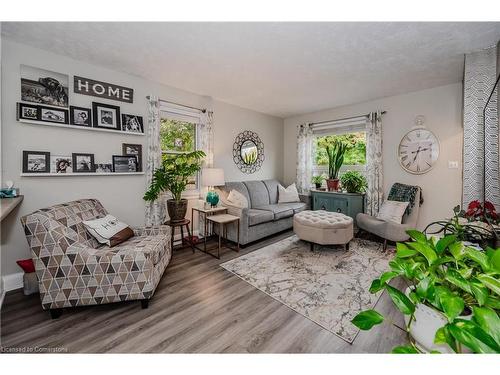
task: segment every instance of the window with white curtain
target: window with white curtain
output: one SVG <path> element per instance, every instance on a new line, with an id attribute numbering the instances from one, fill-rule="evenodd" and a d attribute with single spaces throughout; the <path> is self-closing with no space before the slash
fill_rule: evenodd
<path id="1" fill-rule="evenodd" d="M 355 170 L 365 174 L 366 154 L 366 116 L 361 116 L 356 118 L 319 123 L 312 126 L 314 136 L 312 152 L 313 164 L 313 175 L 321 175 L 328 176 L 328 158 L 325 147 L 330 142 L 336 139 L 340 140 L 349 146 L 344 157 L 344 162 L 339 174 L 341 175 L 347 170 Z"/>
<path id="2" fill-rule="evenodd" d="M 198 137 L 198 129 L 200 122 L 200 111 L 186 107 L 165 102 L 161 102 L 160 109 L 160 141 L 162 154 L 175 154 L 191 152 L 196 150 L 199 142 Z M 196 193 L 199 189 L 199 172 L 190 179 L 186 189 L 186 193 Z"/>

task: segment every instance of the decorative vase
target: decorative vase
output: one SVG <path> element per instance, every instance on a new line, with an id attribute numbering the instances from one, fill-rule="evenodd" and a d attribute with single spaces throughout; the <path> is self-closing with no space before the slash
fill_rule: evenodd
<path id="1" fill-rule="evenodd" d="M 418 303 L 415 307 L 414 319 L 409 327 L 410 334 L 415 341 L 415 345 L 421 350 L 425 352 L 430 352 L 433 350 L 437 350 L 443 353 L 454 353 L 452 349 L 446 344 L 435 344 L 434 341 L 436 331 L 448 323 L 448 321 L 444 314 L 432 307 Z M 471 315 L 466 316 L 460 316 L 457 318 L 469 320 L 471 319 Z M 404 315 L 405 323 L 407 326 L 410 318 L 408 315 Z M 469 349 L 464 347 L 462 350 L 466 353 L 470 353 Z M 405 294 L 408 296 L 410 291 L 408 287 Z"/>
<path id="2" fill-rule="evenodd" d="M 217 192 L 213 190 L 207 192 L 206 201 L 211 204 L 212 207 L 218 206 L 217 205 L 219 201 L 219 196 Z"/>
<path id="3" fill-rule="evenodd" d="M 183 220 L 184 220 L 187 210 L 187 203 L 188 203 L 187 199 L 182 199 L 179 201 L 174 200 L 176 199 L 168 199 L 167 202 L 167 209 L 169 217 L 171 222 L 179 222 Z"/>
<path id="4" fill-rule="evenodd" d="M 337 191 L 339 187 L 339 179 L 327 179 L 327 187 L 329 191 Z"/>

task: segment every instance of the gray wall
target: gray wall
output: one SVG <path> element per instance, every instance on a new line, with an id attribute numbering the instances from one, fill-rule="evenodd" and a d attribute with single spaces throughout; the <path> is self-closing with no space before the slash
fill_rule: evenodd
<path id="1" fill-rule="evenodd" d="M 142 115 L 146 121 L 147 110 L 145 97 L 152 94 L 164 99 L 199 107 L 213 108 L 215 133 L 214 152 L 215 165 L 226 168 L 226 180 L 237 180 L 259 178 L 282 178 L 283 138 L 283 119 L 277 118 L 237 107 L 205 97 L 162 85 L 133 76 L 95 66 L 3 39 L 2 44 L 2 114 L 2 174 L 3 181 L 12 179 L 26 197 L 21 206 L 2 223 L 1 248 L 1 271 L 3 276 L 16 273 L 21 271 L 15 263 L 16 260 L 31 257 L 19 221 L 20 217 L 39 208 L 79 198 L 91 197 L 99 199 L 110 212 L 132 226 L 142 225 L 144 221 L 144 204 L 142 198 L 146 185 L 144 176 L 38 177 L 20 177 L 23 150 L 45 150 L 55 154 L 70 154 L 74 152 L 86 152 L 95 154 L 96 161 L 109 161 L 112 154 L 121 154 L 122 143 L 139 143 L 143 145 L 143 161 L 147 158 L 145 147 L 147 143 L 147 136 L 131 136 L 24 124 L 16 121 L 15 105 L 20 99 L 20 64 L 30 65 L 70 75 L 70 105 L 90 107 L 92 101 L 106 102 L 120 106 L 123 113 Z M 232 165 L 232 141 L 237 133 L 246 129 L 258 132 L 266 146 L 266 160 L 261 171 L 254 175 L 244 175 Z M 134 104 L 110 101 L 72 93 L 72 75 L 77 75 L 134 88 Z"/>
<path id="2" fill-rule="evenodd" d="M 286 183 L 294 181 L 296 177 L 296 145 L 297 125 L 306 122 L 314 122 L 337 119 L 365 114 L 371 111 L 380 110 L 387 111 L 382 120 L 383 134 L 383 161 L 385 194 L 394 182 L 399 182 L 422 186 L 425 202 L 420 212 L 418 226 L 422 228 L 433 220 L 440 219 L 450 216 L 453 207 L 461 202 L 462 180 L 461 168 L 462 156 L 462 85 L 458 83 L 402 95 L 384 98 L 368 102 L 322 111 L 285 119 L 284 166 L 284 179 Z M 417 115 L 424 115 L 426 119 L 425 126 L 436 134 L 440 142 L 440 155 L 436 166 L 430 171 L 423 175 L 413 175 L 406 172 L 400 167 L 397 156 L 397 148 L 402 137 L 415 125 L 414 120 Z M 448 169 L 448 161 L 459 161 L 459 169 Z"/>

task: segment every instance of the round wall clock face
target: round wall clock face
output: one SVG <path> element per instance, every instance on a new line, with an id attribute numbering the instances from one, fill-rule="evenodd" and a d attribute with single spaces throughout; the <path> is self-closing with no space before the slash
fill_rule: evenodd
<path id="1" fill-rule="evenodd" d="M 427 172 L 433 168 L 439 156 L 439 142 L 435 135 L 430 131 L 426 129 L 415 129 L 408 132 L 402 139 L 399 144 L 398 153 L 399 161 L 403 169 L 410 173 L 417 174 L 422 174 Z"/>

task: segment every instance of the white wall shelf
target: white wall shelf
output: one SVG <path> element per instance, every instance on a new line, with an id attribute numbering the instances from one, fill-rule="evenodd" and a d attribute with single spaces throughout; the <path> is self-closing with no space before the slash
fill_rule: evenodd
<path id="1" fill-rule="evenodd" d="M 20 176 L 23 177 L 70 177 L 93 176 L 119 176 L 140 175 L 144 175 L 144 172 L 104 172 L 100 173 L 94 172 L 95 173 L 89 172 L 83 173 L 21 173 Z"/>
<path id="2" fill-rule="evenodd" d="M 142 133 L 130 132 L 118 130 L 113 130 L 105 129 L 90 127 L 74 125 L 44 122 L 35 120 L 18 119 L 19 122 L 31 125 L 38 125 L 56 127 L 64 128 L 69 129 L 74 129 L 88 131 L 93 131 L 104 132 L 122 135 L 139 136 L 143 136 L 146 134 Z"/>

